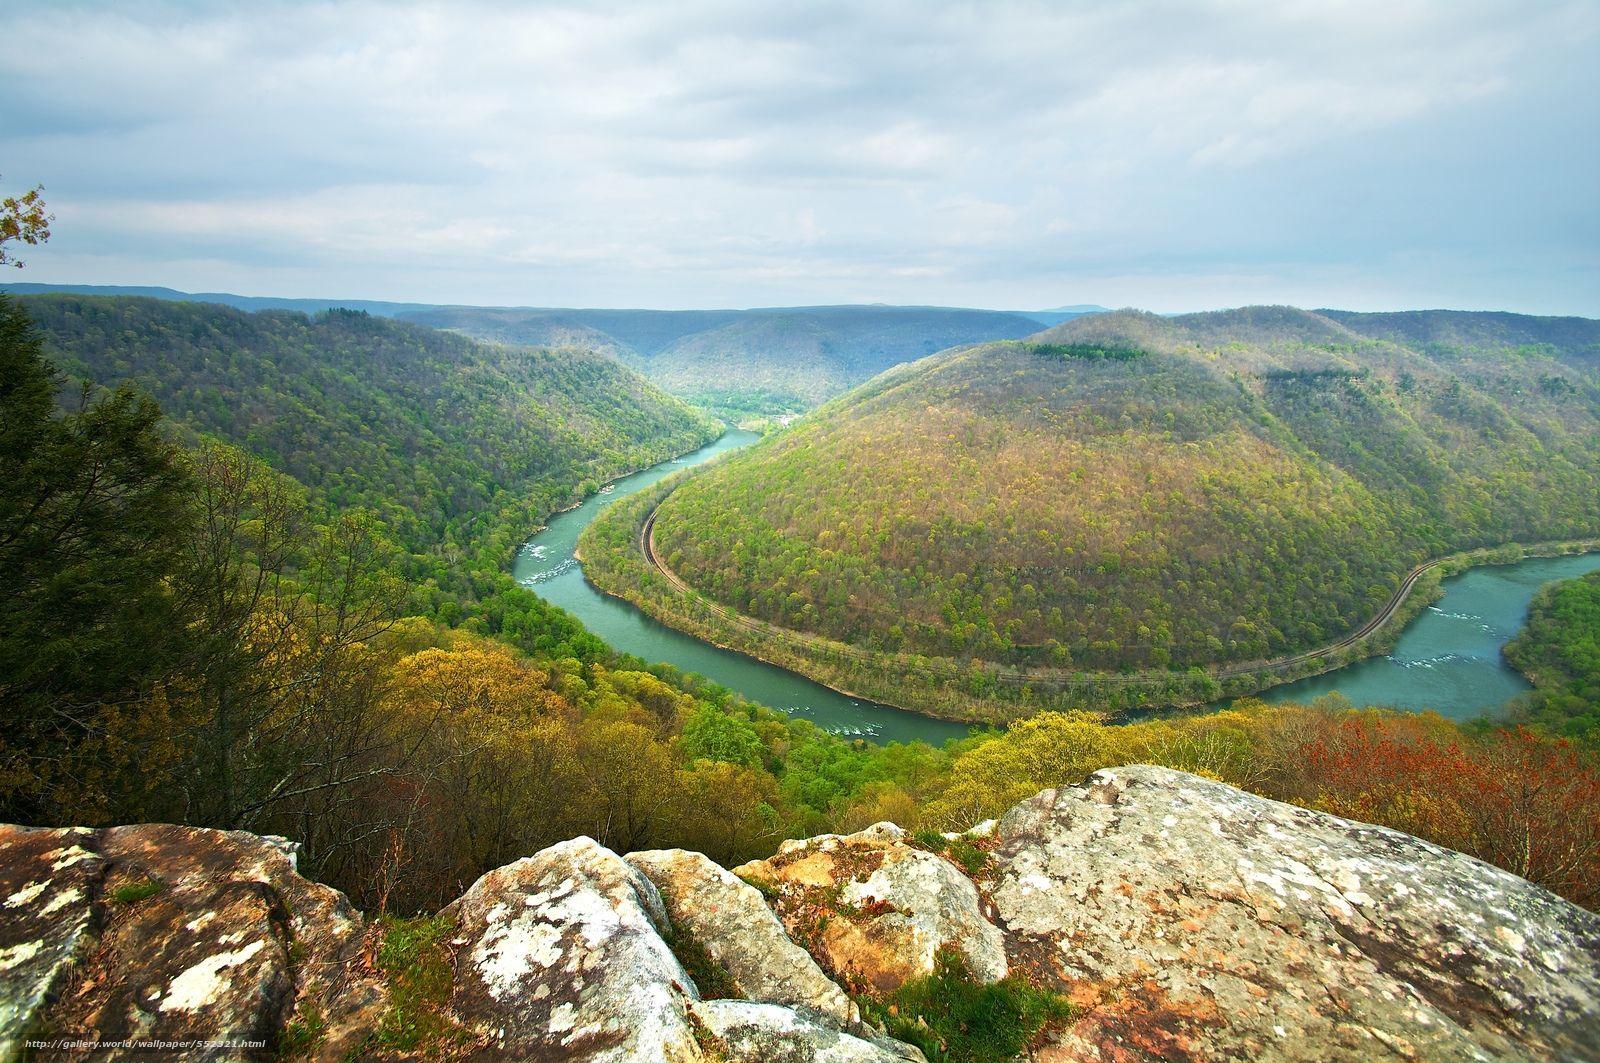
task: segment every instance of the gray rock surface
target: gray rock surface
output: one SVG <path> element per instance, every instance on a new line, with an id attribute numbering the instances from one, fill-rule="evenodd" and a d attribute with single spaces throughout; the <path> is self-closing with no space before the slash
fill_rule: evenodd
<path id="1" fill-rule="evenodd" d="M 589 838 L 575 838 L 486 874 L 447 910 L 459 920 L 452 1008 L 461 1020 L 491 1040 L 491 1055 L 590 1060 L 697 1060 L 703 1057 L 686 1009 L 698 992 L 659 933 L 668 919 L 654 885 L 638 870 Z"/>
<path id="2" fill-rule="evenodd" d="M 1013 809 L 1001 822 L 991 896 L 1015 966 L 1058 986 L 1088 1009 L 1042 1059 L 1536 1059 L 1600 1059 L 1600 919 L 1517 877 L 1413 837 L 1258 798 L 1218 783 L 1163 768 L 1136 766 L 1098 772 L 1080 786 L 1045 792 Z"/>
<path id="3" fill-rule="evenodd" d="M 722 1053 L 726 1059 L 740 1063 L 901 1063 L 924 1060 L 922 1053 L 912 1047 L 887 1039 L 871 1040 L 844 1033 L 795 1010 L 770 1004 L 739 1000 L 699 1001 L 690 1006 L 696 1019 L 715 1042 L 710 1051 Z"/>
<path id="4" fill-rule="evenodd" d="M 740 993 L 749 1000 L 806 1007 L 842 1025 L 859 1021 L 860 1015 L 856 1005 L 787 934 L 759 891 L 699 853 L 682 850 L 656 850 L 632 853 L 626 858 L 656 885 L 675 926 L 692 934 L 713 960 L 723 967 Z"/>
<path id="5" fill-rule="evenodd" d="M 300 878 L 283 847 L 253 835 L 162 825 L 141 825 L 100 830 L 42 831 L 0 826 L 0 907 L 6 917 L 0 921 L 0 1055 L 11 1058 L 28 1030 L 46 1029 L 52 1036 L 88 1040 L 236 1041 L 258 1043 L 267 1052 L 287 1024 L 314 1013 L 326 1024 L 316 1054 L 339 1059 L 377 1023 L 387 1000 L 384 988 L 359 962 L 364 923 L 340 893 Z M 195 1049 L 192 1058 L 238 1058 L 240 1049 Z"/>
<path id="6" fill-rule="evenodd" d="M 1007 960 L 1001 932 L 984 916 L 978 890 L 962 871 L 943 857 L 913 846 L 902 829 L 882 822 L 852 835 L 829 835 L 784 843 L 775 857 L 742 865 L 736 873 L 772 885 L 778 892 L 777 907 L 788 928 L 805 939 L 835 973 L 878 991 L 892 991 L 907 980 L 933 973 L 937 953 L 948 946 L 960 952 L 975 978 L 992 983 L 1007 976 Z M 818 909 L 828 918 L 816 921 Z"/>

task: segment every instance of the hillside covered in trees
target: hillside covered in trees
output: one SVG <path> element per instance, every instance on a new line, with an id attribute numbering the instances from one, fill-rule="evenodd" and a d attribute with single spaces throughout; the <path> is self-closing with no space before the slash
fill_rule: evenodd
<path id="1" fill-rule="evenodd" d="M 1104 308 L 1085 304 L 1032 312 L 932 307 L 867 305 L 711 310 L 676 310 L 453 306 L 359 300 L 270 298 L 216 293 L 193 294 L 162 288 L 6 283 L 0 289 L 18 295 L 60 294 L 145 297 L 222 305 L 244 310 L 287 310 L 313 313 L 347 308 L 456 333 L 487 343 L 540 348 L 578 348 L 603 354 L 627 364 L 672 393 L 730 417 L 804 410 L 888 368 L 956 345 L 1022 336 Z"/>
<path id="2" fill-rule="evenodd" d="M 1129 312 L 1080 318 L 1022 341 L 963 348 L 886 374 L 673 491 L 658 510 L 653 532 L 659 557 L 693 588 L 749 617 L 871 651 L 1062 670 L 1174 670 L 1280 657 L 1340 639 L 1381 610 L 1410 569 L 1429 558 L 1494 544 L 1575 539 L 1600 532 L 1600 322 L 1488 314 L 1332 315 L 1285 308 L 1252 308 L 1174 318 Z"/>
<path id="3" fill-rule="evenodd" d="M 0 447 L 9 474 L 0 487 L 0 820 L 32 824 L 167 821 L 289 835 L 302 845 L 300 869 L 350 892 L 362 905 L 401 915 L 443 903 L 486 870 L 581 832 L 616 850 L 683 846 L 730 863 L 771 854 L 781 839 L 893 820 L 919 832 L 917 842 L 965 861 L 978 855 L 936 834 L 990 816 L 1043 787 L 1075 783 L 1097 768 L 1138 761 L 1192 770 L 1279 798 L 1401 828 L 1479 856 L 1592 906 L 1600 837 L 1594 831 L 1595 768 L 1568 746 L 1530 731 L 1466 730 L 1440 718 L 1255 704 L 1209 715 L 1114 726 L 1091 714 L 1046 714 L 1002 734 L 984 732 L 942 748 L 850 742 L 753 704 L 709 682 L 615 654 L 563 613 L 474 569 L 466 615 L 414 615 L 416 596 L 382 521 L 356 505 L 336 507 L 237 447 L 176 430 L 153 401 L 128 385 L 93 392 L 84 406 L 41 357 L 42 341 L 16 302 L 0 298 Z M 354 435 L 327 438 L 326 461 L 339 466 Z M 335 335 L 368 324 L 334 316 Z"/>
<path id="4" fill-rule="evenodd" d="M 1503 650 L 1508 661 L 1527 676 L 1536 689 L 1512 702 L 1512 717 L 1535 722 L 1553 732 L 1575 738 L 1591 748 L 1600 750 L 1600 572 L 1547 585 L 1533 598 L 1526 627 Z"/>
<path id="5" fill-rule="evenodd" d="M 47 354 L 69 378 L 107 387 L 130 381 L 155 399 L 169 418 L 190 432 L 232 443 L 303 485 L 315 500 L 335 512 L 358 507 L 374 514 L 390 536 L 417 558 L 409 574 L 418 581 L 436 576 L 458 594 L 467 568 L 500 569 L 513 548 L 554 511 L 575 502 L 608 479 L 671 457 L 715 437 L 715 423 L 610 359 L 577 349 L 518 348 L 476 343 L 460 336 L 340 309 L 311 316 L 279 309 L 250 313 L 206 303 L 55 295 L 18 300 L 43 333 Z"/>

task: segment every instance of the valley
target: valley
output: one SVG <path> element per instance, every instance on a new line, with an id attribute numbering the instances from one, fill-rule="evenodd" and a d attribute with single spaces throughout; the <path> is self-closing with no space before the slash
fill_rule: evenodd
<path id="1" fill-rule="evenodd" d="M 618 650 L 706 676 L 752 700 L 808 720 L 841 737 L 897 742 L 918 740 L 939 744 L 968 730 L 951 722 L 842 694 L 796 672 L 760 659 L 774 651 L 764 630 L 750 646 L 758 656 L 727 649 L 655 619 L 649 610 L 595 588 L 574 554 L 586 528 L 602 516 L 605 507 L 757 441 L 755 434 L 731 430 L 714 444 L 616 482 L 613 490 L 558 516 L 520 548 L 511 572 L 519 583 L 567 611 Z M 1391 652 L 1349 663 L 1320 675 L 1267 688 L 1261 698 L 1270 703 L 1304 703 L 1335 692 L 1354 704 L 1434 711 L 1463 721 L 1497 709 L 1529 687 L 1518 671 L 1502 659 L 1501 649 L 1522 626 L 1534 591 L 1547 581 L 1600 569 L 1600 551 L 1574 555 L 1486 563 L 1440 580 L 1437 599 L 1420 611 L 1413 605 Z M 1408 598 L 1399 594 L 1370 627 L 1390 622 Z"/>

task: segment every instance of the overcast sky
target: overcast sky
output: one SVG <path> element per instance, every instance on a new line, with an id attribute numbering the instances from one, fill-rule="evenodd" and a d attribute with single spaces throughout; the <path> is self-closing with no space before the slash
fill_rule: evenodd
<path id="1" fill-rule="evenodd" d="M 520 305 L 698 307 L 876 301 L 1034 309 L 1083 302 L 1171 311 L 1270 302 L 1371 309 L 1445 306 L 1600 316 L 1600 3 L 1449 0 L 973 4 L 679 0 L 637 5 L 322 3 L 11 3 L 0 58 L 0 190 L 10 194 L 41 181 L 57 218 L 55 239 L 6 280 L 139 284 L 257 294 Z"/>

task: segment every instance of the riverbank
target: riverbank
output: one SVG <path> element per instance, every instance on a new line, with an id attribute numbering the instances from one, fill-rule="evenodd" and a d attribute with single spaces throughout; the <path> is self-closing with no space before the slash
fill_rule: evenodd
<path id="1" fill-rule="evenodd" d="M 1000 725 L 1044 709 L 1088 708 L 1113 712 L 1192 707 L 1223 699 L 1248 695 L 1332 671 L 1389 650 L 1407 623 L 1437 598 L 1441 581 L 1468 568 L 1528 558 L 1590 552 L 1600 548 L 1600 539 L 1507 545 L 1464 551 L 1427 562 L 1409 571 L 1382 610 L 1350 634 L 1325 646 L 1271 660 L 1236 663 L 1181 672 L 1098 673 L 1027 669 L 912 655 L 881 655 L 742 615 L 697 592 L 656 556 L 651 534 L 655 511 L 690 472 L 665 479 L 619 504 L 584 531 L 589 578 L 601 590 L 630 602 L 662 622 L 718 646 L 753 655 L 835 689 L 857 691 L 874 700 L 939 718 Z"/>

